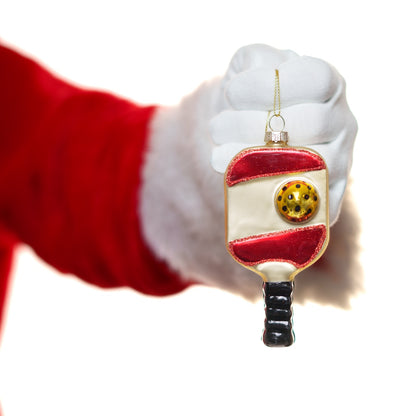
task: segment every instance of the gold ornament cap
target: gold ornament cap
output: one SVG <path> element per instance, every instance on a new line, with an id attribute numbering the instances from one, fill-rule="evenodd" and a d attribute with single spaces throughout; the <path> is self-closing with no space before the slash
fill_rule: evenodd
<path id="1" fill-rule="evenodd" d="M 286 131 L 268 131 L 265 133 L 265 137 L 264 139 L 265 143 L 270 144 L 274 144 L 287 145 L 289 137 L 288 136 L 288 132 Z"/>

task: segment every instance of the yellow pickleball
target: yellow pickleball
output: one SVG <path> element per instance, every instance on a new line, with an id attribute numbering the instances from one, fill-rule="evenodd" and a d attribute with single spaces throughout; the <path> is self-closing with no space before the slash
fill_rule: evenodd
<path id="1" fill-rule="evenodd" d="M 275 197 L 275 203 L 277 211 L 287 220 L 291 222 L 303 222 L 308 220 L 313 217 L 316 212 L 319 205 L 319 196 L 312 184 L 298 180 L 294 180 L 283 185 L 277 193 Z"/>

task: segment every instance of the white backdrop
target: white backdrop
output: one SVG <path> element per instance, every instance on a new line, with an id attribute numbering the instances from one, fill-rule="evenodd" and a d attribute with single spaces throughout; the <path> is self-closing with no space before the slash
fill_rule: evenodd
<path id="1" fill-rule="evenodd" d="M 172 297 L 156 299 L 125 290 L 103 291 L 56 273 L 25 248 L 20 250 L 15 270 L 7 322 L 0 351 L 0 396 L 5 416 L 161 415 L 166 414 L 199 415 L 274 414 L 313 415 L 416 414 L 413 379 L 415 370 L 414 301 L 416 294 L 415 272 L 412 267 L 415 200 L 413 165 L 415 75 L 414 46 L 415 33 L 411 1 L 267 1 L 186 1 L 2 0 L 0 4 L 0 38 L 35 57 L 55 72 L 75 83 L 108 90 L 143 103 L 173 104 L 207 78 L 223 73 L 235 49 L 250 43 L 264 43 L 328 60 L 346 77 L 348 100 L 360 126 L 355 155 L 353 192 L 362 221 L 362 262 L 364 269 L 364 291 L 352 299 L 350 311 L 316 304 L 295 305 L 296 345 L 286 349 L 267 349 L 260 340 L 263 316 L 262 303 L 252 304 L 220 290 L 198 287 Z"/>

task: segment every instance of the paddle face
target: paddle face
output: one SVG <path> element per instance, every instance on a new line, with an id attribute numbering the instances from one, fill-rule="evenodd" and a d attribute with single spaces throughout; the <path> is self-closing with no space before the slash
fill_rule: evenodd
<path id="1" fill-rule="evenodd" d="M 284 146 L 264 146 L 245 149 L 236 155 L 230 163 L 225 174 L 226 228 L 226 242 L 228 250 L 235 260 L 244 266 L 261 275 L 264 281 L 275 282 L 292 280 L 296 274 L 316 261 L 323 253 L 327 245 L 329 236 L 328 193 L 328 177 L 326 165 L 321 156 L 309 149 Z"/>

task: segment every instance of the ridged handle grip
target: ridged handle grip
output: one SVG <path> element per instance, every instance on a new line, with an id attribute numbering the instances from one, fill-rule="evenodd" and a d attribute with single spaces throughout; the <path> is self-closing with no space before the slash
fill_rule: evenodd
<path id="1" fill-rule="evenodd" d="M 263 336 L 263 340 L 264 344 L 270 347 L 291 346 L 294 341 L 294 334 L 292 330 L 292 300 L 293 282 L 265 282 L 263 285 L 263 291 L 265 306 L 265 326 Z"/>

